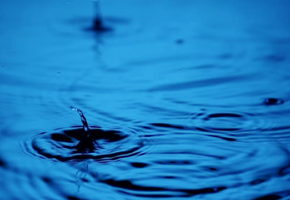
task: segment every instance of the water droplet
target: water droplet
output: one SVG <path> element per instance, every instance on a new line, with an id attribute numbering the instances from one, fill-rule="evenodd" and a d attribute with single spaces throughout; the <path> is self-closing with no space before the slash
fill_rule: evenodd
<path id="1" fill-rule="evenodd" d="M 79 152 L 93 152 L 96 147 L 100 148 L 94 141 L 95 139 L 91 132 L 89 128 L 88 122 L 87 122 L 86 118 L 81 110 L 75 107 L 70 106 L 72 107 L 70 108 L 75 111 L 79 114 L 83 126 L 84 134 L 82 134 L 78 144 L 77 144 L 76 148 L 77 148 Z"/>
<path id="2" fill-rule="evenodd" d="M 87 121 L 86 118 L 81 110 L 75 107 L 71 106 L 71 109 L 77 112 L 79 115 L 81 119 L 82 125 L 83 123 L 83 128 L 86 133 L 87 131 L 89 135 L 89 126 Z"/>

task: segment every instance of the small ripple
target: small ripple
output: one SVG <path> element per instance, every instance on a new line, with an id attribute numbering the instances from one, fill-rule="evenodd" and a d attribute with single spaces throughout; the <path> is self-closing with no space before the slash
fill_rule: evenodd
<path id="1" fill-rule="evenodd" d="M 248 113 L 211 113 L 207 114 L 199 115 L 197 119 L 195 119 L 196 127 L 199 130 L 207 132 L 226 133 L 231 133 L 244 131 L 254 127 L 255 121 L 253 115 Z"/>
<path id="2" fill-rule="evenodd" d="M 66 129 L 59 129 L 53 132 L 43 133 L 38 135 L 26 144 L 28 150 L 35 155 L 42 157 L 49 158 L 53 158 L 61 161 L 76 160 L 90 159 L 105 160 L 113 160 L 121 158 L 126 157 L 132 156 L 140 153 L 140 149 L 143 147 L 143 142 L 134 132 L 126 133 L 120 131 L 110 130 L 103 130 L 95 126 L 91 126 L 90 132 L 92 136 L 92 141 L 84 141 L 84 137 L 86 133 L 83 128 L 78 126 L 76 126 Z"/>
<path id="3" fill-rule="evenodd" d="M 268 106 L 275 105 L 280 105 L 284 103 L 284 100 L 280 98 L 266 98 L 265 100 L 264 98 L 263 104 Z"/>
<path id="4" fill-rule="evenodd" d="M 112 173 L 104 171 L 106 173 L 97 176 L 97 181 L 110 186 L 117 192 L 130 198 L 136 198 L 140 197 L 151 198 L 173 198 L 200 197 L 199 195 L 207 199 L 223 197 L 245 189 L 245 196 L 250 195 L 258 188 L 266 188 L 273 182 L 282 184 L 278 187 L 274 187 L 263 192 L 257 193 L 256 198 L 264 198 L 276 195 L 280 197 L 289 195 L 284 189 L 288 189 L 283 180 L 288 174 L 278 174 L 283 169 L 289 165 L 289 153 L 280 146 L 274 143 L 266 143 L 259 145 L 244 143 L 235 144 L 232 148 L 224 147 L 224 152 L 220 152 L 223 147 L 211 147 L 215 144 L 208 144 L 202 143 L 189 146 L 187 152 L 174 154 L 175 150 L 185 146 L 175 139 L 175 144 L 167 144 L 169 142 L 159 143 L 157 148 L 153 149 L 152 154 L 148 157 L 139 158 L 147 163 L 133 161 L 128 163 L 128 167 L 119 163 L 119 167 L 115 166 L 118 173 Z M 161 152 L 165 144 L 168 148 L 174 146 L 169 153 Z M 266 162 L 260 164 L 270 156 L 271 154 L 273 162 Z M 218 159 L 218 154 L 226 155 L 224 159 Z M 205 155 L 209 153 L 213 153 L 216 157 Z M 95 172 L 100 174 L 100 168 Z M 197 151 L 204 151 L 203 155 Z M 243 151 L 240 148 L 248 148 Z M 192 155 L 190 151 L 196 151 Z M 284 190 L 286 192 L 279 192 Z"/>
<path id="5" fill-rule="evenodd" d="M 288 137 L 288 133 L 290 129 L 287 119 L 284 119 L 285 113 L 278 114 L 281 112 L 275 113 L 276 112 L 260 113 L 238 112 L 228 111 L 230 112 L 213 112 L 207 111 L 194 116 L 193 115 L 192 121 L 192 125 L 196 130 L 201 131 L 213 137 L 218 137 L 222 139 L 235 141 L 238 137 L 250 137 L 252 138 L 257 137 L 262 134 L 274 137 Z"/>

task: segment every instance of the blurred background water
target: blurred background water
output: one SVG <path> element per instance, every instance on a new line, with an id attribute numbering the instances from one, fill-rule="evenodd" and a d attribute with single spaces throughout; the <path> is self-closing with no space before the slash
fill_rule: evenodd
<path id="1" fill-rule="evenodd" d="M 7 200 L 21 199 L 78 200 L 192 199 L 221 200 L 290 200 L 290 89 L 290 53 L 289 0 L 220 1 L 206 0 L 104 0 L 99 2 L 74 0 L 0 0 L 0 138 L 0 199 Z M 89 131 L 84 130 L 78 114 L 70 106 L 80 109 L 88 121 Z M 88 139 L 93 143 L 91 148 L 78 149 L 86 134 L 94 135 Z"/>

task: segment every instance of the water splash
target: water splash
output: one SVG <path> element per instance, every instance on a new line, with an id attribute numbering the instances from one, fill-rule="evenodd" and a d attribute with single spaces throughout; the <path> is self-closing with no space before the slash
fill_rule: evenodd
<path id="1" fill-rule="evenodd" d="M 56 159 L 61 161 L 95 159 L 98 160 L 113 160 L 138 154 L 140 149 L 143 145 L 142 141 L 135 133 L 130 131 L 127 133 L 117 130 L 104 130 L 97 126 L 89 126 L 86 118 L 83 112 L 78 108 L 71 106 L 70 108 L 78 113 L 81 119 L 82 126 L 75 126 L 62 129 L 58 129 L 52 132 L 44 132 L 36 136 L 31 142 L 31 147 L 27 146 L 27 150 L 35 155 L 50 158 Z"/>
<path id="2" fill-rule="evenodd" d="M 92 134 L 91 132 L 87 121 L 86 118 L 81 110 L 75 107 L 71 106 L 70 108 L 78 113 L 81 119 L 81 120 L 83 127 L 84 133 L 80 139 L 80 140 L 76 147 L 78 152 L 92 152 L 96 149 L 94 148 L 101 148 L 95 141 L 95 139 Z"/>
<path id="3" fill-rule="evenodd" d="M 112 31 L 112 28 L 105 25 L 104 20 L 102 16 L 100 6 L 100 2 L 98 1 L 96 1 L 95 4 L 96 15 L 95 15 L 92 25 L 92 26 L 88 29 L 97 33 L 102 33 Z"/>
<path id="4" fill-rule="evenodd" d="M 81 110 L 75 107 L 71 106 L 70 108 L 78 113 L 81 119 L 81 120 L 83 127 L 84 131 L 88 133 L 90 136 L 90 131 L 88 123 L 86 118 Z"/>

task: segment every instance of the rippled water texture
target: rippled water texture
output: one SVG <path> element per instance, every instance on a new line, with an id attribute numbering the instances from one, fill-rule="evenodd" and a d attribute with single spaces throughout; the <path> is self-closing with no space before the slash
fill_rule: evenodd
<path id="1" fill-rule="evenodd" d="M 242 1 L 220 0 L 102 0 L 98 1 L 82 0 L 0 0 L 0 7 L 0 170 L 0 200 L 123 200 L 164 199 L 179 200 L 185 199 L 204 200 L 290 200 L 290 53 L 289 0 L 248 0 Z"/>

